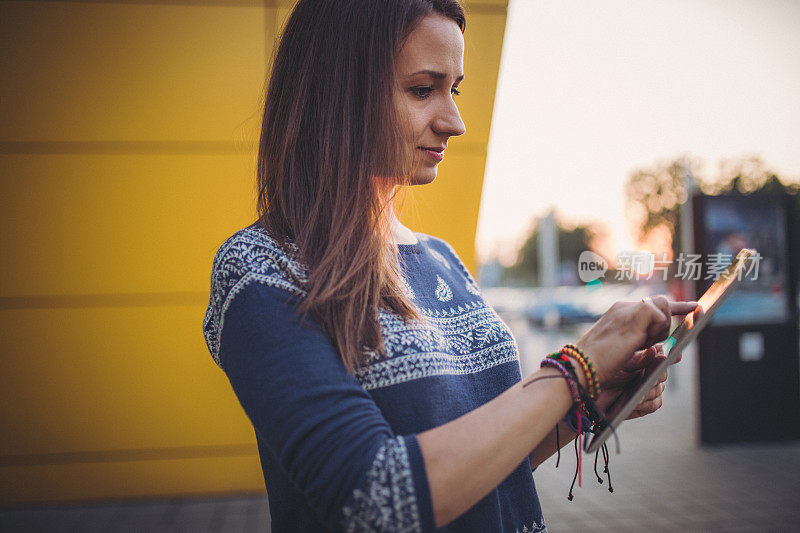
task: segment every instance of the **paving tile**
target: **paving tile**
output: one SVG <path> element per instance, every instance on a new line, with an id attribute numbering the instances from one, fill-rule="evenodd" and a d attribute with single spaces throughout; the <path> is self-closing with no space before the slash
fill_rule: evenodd
<path id="1" fill-rule="evenodd" d="M 246 531 L 254 533 L 260 533 L 269 532 L 271 523 L 268 508 L 262 505 L 255 505 L 249 510 L 247 517 Z"/>
<path id="2" fill-rule="evenodd" d="M 52 511 L 48 509 L 32 508 L 34 509 L 21 509 L 13 510 L 0 514 L 0 531 L 41 531 L 47 529 L 54 521 Z"/>

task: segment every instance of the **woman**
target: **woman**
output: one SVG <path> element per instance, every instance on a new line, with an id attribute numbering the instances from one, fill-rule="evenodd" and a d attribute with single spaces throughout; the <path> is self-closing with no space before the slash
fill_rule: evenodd
<path id="1" fill-rule="evenodd" d="M 233 234 L 219 249 L 214 259 L 210 301 L 203 328 L 209 350 L 228 377 L 255 430 L 269 499 L 273 531 L 536 531 L 545 530 L 531 470 L 556 451 L 556 425 L 563 445 L 576 435 L 563 420 L 574 403 L 568 385 L 555 368 L 541 368 L 531 378 L 552 377 L 522 388 L 517 346 L 508 328 L 484 301 L 474 279 L 448 242 L 405 228 L 394 215 L 393 201 L 398 186 L 432 183 L 450 138 L 466 132 L 454 100 L 463 75 L 464 12 L 456 0 L 300 0 L 290 17 L 277 50 L 266 99 L 258 167 L 258 222 Z M 672 314 L 689 312 L 694 306 L 657 300 L 615 304 L 577 344 L 594 362 L 601 386 L 607 386 L 652 358 L 655 350 L 639 351 L 663 339 Z M 637 415 L 654 411 L 660 406 L 663 384 L 658 385 L 638 408 Z M 574 373 L 572 379 L 589 388 L 589 374 Z M 615 393 L 607 389 L 597 402 L 602 408 Z"/>

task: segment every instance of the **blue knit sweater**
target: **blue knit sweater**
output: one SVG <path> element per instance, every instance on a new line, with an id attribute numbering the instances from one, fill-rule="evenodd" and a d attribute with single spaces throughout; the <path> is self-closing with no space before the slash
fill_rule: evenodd
<path id="1" fill-rule="evenodd" d="M 296 246 L 285 251 L 262 229 L 254 224 L 235 233 L 218 249 L 213 263 L 210 300 L 203 326 L 206 343 L 216 363 L 223 369 L 255 430 L 275 532 L 338 531 L 435 531 L 431 494 L 416 434 L 443 424 L 479 407 L 521 380 L 518 347 L 508 327 L 482 297 L 477 284 L 452 247 L 442 239 L 417 232 L 418 244 L 399 246 L 407 293 L 424 319 L 407 323 L 392 311 L 382 310 L 379 319 L 389 357 L 366 351 L 369 364 L 352 375 L 347 373 L 339 354 L 318 323 L 309 318 L 301 322 L 293 310 L 303 296 L 307 270 L 296 258 Z M 541 532 L 545 527 L 532 476 L 530 460 L 526 457 L 504 481 L 464 514 L 438 531 L 455 532 Z"/>

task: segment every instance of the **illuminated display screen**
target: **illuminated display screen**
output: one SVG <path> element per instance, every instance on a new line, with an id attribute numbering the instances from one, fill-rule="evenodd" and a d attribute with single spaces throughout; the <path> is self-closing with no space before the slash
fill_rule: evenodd
<path id="1" fill-rule="evenodd" d="M 716 314 L 712 323 L 718 325 L 781 323 L 789 320 L 788 275 L 788 245 L 786 231 L 786 215 L 784 205 L 780 202 L 749 196 L 720 196 L 706 199 L 703 217 L 703 227 L 706 244 L 706 259 L 726 257 L 730 259 L 734 253 L 742 248 L 756 248 L 759 254 L 747 275 L 747 282 L 729 298 Z M 711 282 L 703 279 L 701 286 Z"/>

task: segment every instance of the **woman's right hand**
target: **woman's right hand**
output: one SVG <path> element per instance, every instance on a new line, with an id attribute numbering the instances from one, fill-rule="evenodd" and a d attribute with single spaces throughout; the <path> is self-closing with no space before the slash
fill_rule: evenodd
<path id="1" fill-rule="evenodd" d="M 665 296 L 656 296 L 651 298 L 645 298 L 639 302 L 616 302 L 609 309 L 576 344 L 593 362 L 601 387 L 639 350 L 646 349 L 667 338 L 672 315 L 684 315 L 696 309 L 697 302 L 669 302 Z"/>

